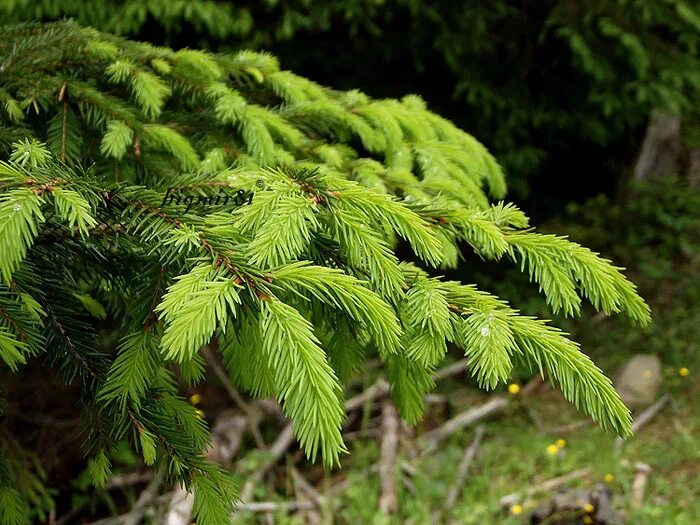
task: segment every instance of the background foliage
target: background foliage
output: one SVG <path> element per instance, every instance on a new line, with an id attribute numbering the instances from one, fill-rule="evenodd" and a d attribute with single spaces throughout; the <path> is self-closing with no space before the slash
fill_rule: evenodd
<path id="1" fill-rule="evenodd" d="M 312 2 L 267 0 L 263 2 L 163 2 L 159 0 L 116 2 L 69 2 L 12 0 L 3 4 L 7 20 L 50 19 L 68 15 L 94 27 L 174 46 L 206 46 L 212 48 L 254 48 L 271 50 L 292 70 L 343 90 L 359 87 L 374 96 L 401 96 L 407 92 L 420 93 L 432 108 L 480 138 L 506 168 L 512 189 L 522 196 L 529 194 L 528 180 L 536 180 L 538 196 L 527 201 L 533 212 L 544 210 L 541 203 L 547 199 L 576 199 L 616 190 L 626 179 L 626 164 L 637 151 L 643 127 L 653 108 L 682 113 L 693 123 L 700 93 L 700 6 L 683 0 L 598 0 L 594 2 L 545 1 L 531 2 L 466 2 L 405 0 Z"/>

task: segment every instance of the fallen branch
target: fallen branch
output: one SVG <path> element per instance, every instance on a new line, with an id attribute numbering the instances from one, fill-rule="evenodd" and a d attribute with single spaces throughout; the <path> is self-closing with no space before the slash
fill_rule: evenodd
<path id="1" fill-rule="evenodd" d="M 647 481 L 651 468 L 647 463 L 637 462 L 635 465 L 635 477 L 632 484 L 631 490 L 632 508 L 640 508 L 643 503 Z"/>
<path id="2" fill-rule="evenodd" d="M 368 388 L 359 394 L 347 400 L 344 405 L 346 412 L 349 412 L 361 408 L 367 403 L 374 400 L 375 398 L 382 397 L 388 394 L 390 389 L 389 385 L 385 380 L 380 378 Z"/>
<path id="3" fill-rule="evenodd" d="M 157 495 L 163 479 L 163 474 L 161 470 L 156 475 L 149 483 L 139 496 L 132 509 L 130 515 L 123 520 L 123 525 L 138 525 L 145 511 L 146 506 L 153 502 Z"/>
<path id="4" fill-rule="evenodd" d="M 114 516 L 87 523 L 84 525 L 124 525 L 128 519 L 137 519 L 136 524 L 142 518 L 145 508 L 135 509 L 127 513 L 118 516 Z M 164 494 L 153 499 L 151 503 L 152 503 L 156 506 L 166 501 L 170 498 L 170 494 Z"/>
<path id="5" fill-rule="evenodd" d="M 290 472 L 293 480 L 299 492 L 303 494 L 314 504 L 314 508 L 307 511 L 307 517 L 306 521 L 312 525 L 316 524 L 320 525 L 322 521 L 320 513 L 324 504 L 324 499 L 318 492 L 301 474 L 293 465 L 290 470 Z"/>
<path id="6" fill-rule="evenodd" d="M 478 453 L 481 441 L 485 431 L 484 425 L 479 425 L 476 429 L 471 445 L 466 449 L 458 467 L 456 476 L 443 505 L 443 510 L 447 511 L 455 505 L 463 484 L 468 474 L 471 464 Z"/>
<path id="7" fill-rule="evenodd" d="M 241 503 L 236 507 L 236 511 L 241 512 L 243 511 L 265 513 L 279 511 L 285 511 L 290 512 L 300 510 L 308 510 L 314 508 L 314 503 L 310 501 L 289 501 L 285 502 L 263 502 Z"/>
<path id="8" fill-rule="evenodd" d="M 502 497 L 499 501 L 502 506 L 510 506 L 522 500 L 524 496 L 529 496 L 537 493 L 551 491 L 570 481 L 582 478 L 590 474 L 591 470 L 590 468 L 585 468 L 583 469 L 577 470 L 530 487 L 521 492 L 512 493 Z"/>
<path id="9" fill-rule="evenodd" d="M 349 399 L 345 403 L 345 410 L 349 412 L 360 408 L 369 402 L 377 398 L 383 397 L 389 394 L 390 390 L 390 385 L 382 377 L 364 391 Z M 454 363 L 438 370 L 433 374 L 432 378 L 436 381 L 450 377 L 466 371 L 467 359 L 462 359 Z"/>
<path id="10" fill-rule="evenodd" d="M 237 407 L 248 416 L 248 426 L 256 443 L 259 448 L 263 448 L 266 446 L 258 426 L 262 416 L 260 409 L 253 404 L 246 402 L 243 397 L 233 385 L 228 375 L 216 358 L 214 354 L 208 346 L 202 347 L 202 353 L 205 359 Z"/>
<path id="11" fill-rule="evenodd" d="M 243 435 L 248 425 L 248 421 L 246 417 L 236 413 L 224 412 L 217 420 L 212 430 L 212 446 L 207 452 L 207 456 L 211 459 L 225 465 L 230 463 L 237 453 L 242 443 Z M 192 522 L 191 518 L 193 509 L 194 499 L 192 495 L 181 486 L 177 486 L 170 494 L 170 499 L 165 514 L 164 525 L 188 525 Z"/>
<path id="12" fill-rule="evenodd" d="M 634 434 L 651 421 L 672 399 L 669 394 L 665 394 L 653 404 L 648 407 L 637 416 L 633 422 L 631 428 L 631 429 Z M 615 447 L 619 449 L 622 445 L 624 440 L 622 438 L 618 437 L 615 442 Z"/>
<path id="13" fill-rule="evenodd" d="M 670 394 L 666 394 L 638 415 L 631 426 L 632 432 L 637 432 L 648 423 L 672 400 Z"/>
<path id="14" fill-rule="evenodd" d="M 434 451 L 441 442 L 455 432 L 502 410 L 508 405 L 508 400 L 504 397 L 500 396 L 496 396 L 491 398 L 488 402 L 480 406 L 461 413 L 441 425 L 434 430 L 425 434 L 423 440 L 422 453 L 428 453 Z"/>
<path id="15" fill-rule="evenodd" d="M 260 482 L 266 473 L 277 463 L 294 441 L 293 427 L 289 422 L 283 429 L 276 440 L 268 450 L 268 460 L 262 465 L 257 468 L 251 475 L 246 482 L 241 493 L 240 499 L 244 502 L 250 498 L 256 485 Z"/>
<path id="16" fill-rule="evenodd" d="M 585 419 L 574 422 L 545 430 L 544 433 L 550 435 L 560 435 L 570 433 L 590 425 L 593 423 L 593 419 Z"/>
<path id="17" fill-rule="evenodd" d="M 381 494 L 379 502 L 380 511 L 385 514 L 393 514 L 397 509 L 396 480 L 396 460 L 398 444 L 399 416 L 391 400 L 387 399 L 383 404 L 382 409 L 382 434 L 379 467 L 379 471 L 381 487 Z"/>
<path id="18" fill-rule="evenodd" d="M 434 381 L 436 381 L 462 373 L 466 374 L 467 370 L 467 366 L 468 360 L 464 358 L 457 361 L 438 370 L 434 373 L 432 377 Z"/>
<path id="19" fill-rule="evenodd" d="M 153 477 L 153 472 L 132 472 L 124 474 L 112 476 L 107 481 L 105 485 L 105 490 L 112 490 L 150 481 Z"/>

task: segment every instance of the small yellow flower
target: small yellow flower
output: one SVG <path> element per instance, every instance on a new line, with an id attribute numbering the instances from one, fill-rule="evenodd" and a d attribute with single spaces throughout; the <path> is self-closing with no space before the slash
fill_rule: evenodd
<path id="1" fill-rule="evenodd" d="M 190 403 L 193 405 L 197 405 L 202 401 L 202 397 L 200 394 L 196 393 L 192 395 L 191 395 L 189 399 Z"/>
<path id="2" fill-rule="evenodd" d="M 678 372 L 681 377 L 687 377 L 689 374 L 689 369 L 685 367 L 681 367 Z"/>
<path id="3" fill-rule="evenodd" d="M 547 454 L 548 454 L 552 456 L 557 455 L 559 451 L 559 447 L 555 444 L 550 444 L 547 448 L 546 450 Z"/>
<path id="4" fill-rule="evenodd" d="M 614 481 L 614 477 L 613 474 L 610 473 L 606 473 L 604 477 L 604 481 L 607 483 L 611 483 Z"/>
<path id="5" fill-rule="evenodd" d="M 586 503 L 583 507 L 584 512 L 588 514 L 592 513 L 595 511 L 595 507 L 590 503 Z"/>
<path id="6" fill-rule="evenodd" d="M 589 516 L 587 515 L 583 517 L 583 523 L 587 525 L 590 525 L 594 523 L 592 518 Z"/>
<path id="7" fill-rule="evenodd" d="M 195 412 L 196 416 L 201 419 L 204 419 L 205 415 L 204 411 L 197 409 Z"/>
<path id="8" fill-rule="evenodd" d="M 651 378 L 652 376 L 652 372 L 649 370 L 645 370 L 643 373 L 643 377 L 647 379 Z"/>
<path id="9" fill-rule="evenodd" d="M 519 393 L 521 389 L 519 385 L 514 383 L 512 383 L 508 385 L 508 392 L 513 395 L 515 395 Z"/>
<path id="10" fill-rule="evenodd" d="M 555 442 L 556 447 L 560 449 L 565 447 L 567 443 L 565 439 L 561 439 L 561 438 Z"/>
<path id="11" fill-rule="evenodd" d="M 516 504 L 512 506 L 511 505 L 510 512 L 514 515 L 519 515 L 523 512 L 523 508 L 521 505 L 517 504 Z"/>

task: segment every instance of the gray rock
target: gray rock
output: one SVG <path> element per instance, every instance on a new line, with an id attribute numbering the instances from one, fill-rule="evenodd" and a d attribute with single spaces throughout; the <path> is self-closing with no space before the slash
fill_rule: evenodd
<path id="1" fill-rule="evenodd" d="M 660 360 L 657 356 L 649 354 L 638 354 L 630 359 L 618 372 L 615 382 L 615 386 L 623 401 L 631 408 L 637 408 L 649 405 L 656 400 L 662 377 L 662 369 Z"/>

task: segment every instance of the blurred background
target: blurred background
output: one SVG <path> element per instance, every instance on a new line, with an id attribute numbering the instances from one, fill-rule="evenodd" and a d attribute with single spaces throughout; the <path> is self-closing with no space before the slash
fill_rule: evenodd
<path id="1" fill-rule="evenodd" d="M 493 393 L 480 392 L 459 367 L 444 369 L 425 421 L 417 428 L 407 428 L 381 401 L 381 383 L 370 366 L 347 393 L 357 401 L 345 434 L 350 452 L 342 470 L 328 471 L 305 461 L 293 443 L 280 442 L 279 424 L 260 423 L 261 440 L 281 446 L 262 452 L 240 430 L 240 413 L 232 412 L 226 378 L 216 376 L 190 397 L 215 429 L 215 445 L 233 463 L 243 482 L 262 472 L 248 488 L 260 507 L 241 508 L 239 523 L 451 523 L 480 524 L 561 523 L 696 524 L 700 522 L 700 352 L 700 5 L 694 0 L 500 0 L 460 2 L 449 0 L 265 0 L 261 1 L 143 0 L 112 1 L 0 0 L 0 15 L 4 23 L 72 18 L 84 25 L 161 45 L 219 50 L 262 49 L 278 56 L 283 67 L 336 89 L 358 89 L 376 98 L 420 94 L 432 110 L 452 120 L 487 145 L 507 171 L 510 196 L 545 231 L 564 233 L 622 265 L 652 307 L 654 323 L 646 332 L 590 311 L 577 320 L 554 318 L 612 378 L 641 423 L 634 437 L 623 443 L 588 422 L 554 390 L 523 373 L 509 386 Z M 56 437 L 55 423 L 28 419 L 38 455 L 46 469 L 30 485 L 37 502 L 37 523 L 51 522 L 50 499 L 71 510 L 62 523 L 123 523 L 95 518 L 133 509 L 153 481 L 139 471 L 138 459 L 125 450 L 117 480 L 102 491 L 90 488 L 83 467 Z M 450 277 L 477 284 L 520 306 L 529 314 L 552 317 L 525 276 L 506 266 L 494 269 L 474 256 Z M 381 486 L 382 444 L 388 434 L 399 441 L 398 484 L 394 493 Z M 143 522 L 190 525 L 177 519 L 175 498 L 144 507 Z M 275 421 L 274 409 L 256 404 L 257 417 Z M 70 410 L 56 405 L 56 419 L 70 425 Z M 496 407 L 472 421 L 468 416 L 475 406 Z M 581 502 L 596 501 L 593 510 Z M 41 401 L 49 409 L 54 400 Z"/>

